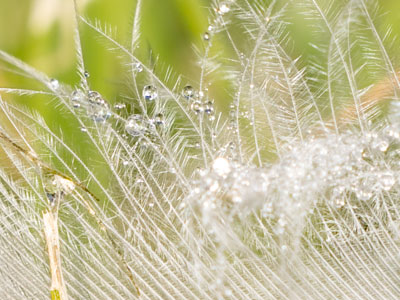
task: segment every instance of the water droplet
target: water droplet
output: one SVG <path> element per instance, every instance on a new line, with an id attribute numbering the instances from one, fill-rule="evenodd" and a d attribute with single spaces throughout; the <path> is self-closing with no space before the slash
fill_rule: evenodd
<path id="1" fill-rule="evenodd" d="M 162 113 L 157 113 L 159 114 L 156 114 L 153 120 L 153 121 L 156 126 L 160 126 L 164 125 L 164 117 Z"/>
<path id="2" fill-rule="evenodd" d="M 142 115 L 138 114 L 132 114 L 127 120 L 125 125 L 125 129 L 129 135 L 130 134 L 132 136 L 137 137 L 142 135 L 146 133 L 147 129 L 147 125 Z"/>
<path id="3" fill-rule="evenodd" d="M 213 170 L 218 176 L 225 177 L 230 173 L 231 169 L 230 163 L 229 162 L 226 158 L 220 157 L 219 157 L 215 159 L 212 164 L 212 168 Z"/>
<path id="4" fill-rule="evenodd" d="M 209 101 L 205 103 L 204 106 L 204 112 L 209 115 L 213 114 L 214 112 L 213 102 L 211 101 Z"/>
<path id="5" fill-rule="evenodd" d="M 75 186 L 73 182 L 58 175 L 46 175 L 43 181 L 43 183 L 46 194 L 51 206 L 54 207 L 58 204 L 57 201 L 59 201 L 64 194 L 68 194 L 72 192 L 74 190 Z"/>
<path id="6" fill-rule="evenodd" d="M 205 41 L 209 41 L 210 39 L 210 34 L 207 32 L 205 32 L 203 36 L 203 38 Z"/>
<path id="7" fill-rule="evenodd" d="M 254 89 L 254 84 L 250 84 L 250 89 Z"/>
<path id="8" fill-rule="evenodd" d="M 153 100 L 157 99 L 158 95 L 157 89 L 152 85 L 146 85 L 143 89 L 143 95 L 144 99 L 150 101 L 155 101 Z"/>
<path id="9" fill-rule="evenodd" d="M 233 296 L 233 293 L 231 289 L 225 289 L 225 293 L 224 291 L 225 295 L 225 296 L 229 297 Z"/>
<path id="10" fill-rule="evenodd" d="M 199 101 L 194 101 L 191 105 L 191 110 L 196 114 L 201 114 L 199 113 L 203 112 L 203 107 L 201 102 Z"/>
<path id="11" fill-rule="evenodd" d="M 55 90 L 57 90 L 60 86 L 59 81 L 56 79 L 51 79 L 50 82 L 50 87 Z"/>
<path id="12" fill-rule="evenodd" d="M 75 108 L 79 108 L 84 101 L 85 101 L 85 94 L 80 90 L 76 90 L 72 92 L 71 97 L 72 106 Z"/>
<path id="13" fill-rule="evenodd" d="M 115 109 L 118 110 L 124 109 L 126 107 L 125 103 L 116 103 L 114 106 Z"/>
<path id="14" fill-rule="evenodd" d="M 192 86 L 188 85 L 183 88 L 182 93 L 183 97 L 187 99 L 188 100 L 192 99 L 194 97 L 195 93 L 194 88 Z"/>
<path id="15" fill-rule="evenodd" d="M 337 195 L 339 196 L 335 196 L 332 200 L 333 200 L 333 204 L 336 208 L 340 208 L 344 206 L 345 204 L 345 200 L 343 196 L 341 195 Z"/>
<path id="16" fill-rule="evenodd" d="M 100 94 L 96 91 L 89 91 L 88 94 L 88 100 L 89 104 L 87 110 L 88 115 L 95 121 L 98 122 L 103 122 L 107 120 L 111 115 L 110 107 L 107 101 L 104 100 Z"/>
<path id="17" fill-rule="evenodd" d="M 382 140 L 378 145 L 378 149 L 382 152 L 386 152 L 387 148 L 388 150 L 389 145 L 388 141 L 384 140 Z"/>
<path id="18" fill-rule="evenodd" d="M 214 32 L 215 28 L 211 25 L 208 26 L 208 31 L 210 32 Z"/>
<path id="19" fill-rule="evenodd" d="M 379 178 L 379 182 L 383 190 L 389 191 L 395 183 L 395 179 L 393 175 L 389 172 L 387 173 L 380 174 Z"/>
<path id="20" fill-rule="evenodd" d="M 143 65 L 140 63 L 136 63 L 134 66 L 135 71 L 139 73 L 143 71 Z"/>
<path id="21" fill-rule="evenodd" d="M 126 166 L 129 164 L 129 161 L 123 161 L 123 165 Z"/>
<path id="22" fill-rule="evenodd" d="M 87 132 L 87 128 L 83 127 L 80 128 L 81 132 Z"/>
<path id="23" fill-rule="evenodd" d="M 222 2 L 218 8 L 216 9 L 218 10 L 216 10 L 219 15 L 223 15 L 229 12 L 230 11 L 230 7 L 228 3 L 226 2 Z"/>
<path id="24" fill-rule="evenodd" d="M 215 118 L 213 102 L 211 101 L 209 101 L 204 104 L 204 110 L 205 114 L 207 114 L 210 121 L 213 121 Z"/>
<path id="25" fill-rule="evenodd" d="M 84 72 L 84 77 L 87 78 L 91 77 L 90 76 L 90 73 L 87 71 Z"/>

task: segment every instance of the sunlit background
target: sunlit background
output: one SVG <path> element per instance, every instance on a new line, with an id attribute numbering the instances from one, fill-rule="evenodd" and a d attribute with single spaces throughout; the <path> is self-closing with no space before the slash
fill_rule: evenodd
<path id="1" fill-rule="evenodd" d="M 77 80 L 75 65 L 75 51 L 73 41 L 73 0 L 0 0 L 0 48 L 14 55 L 53 77 L 71 84 L 76 84 Z M 192 65 L 196 62 L 192 46 L 199 42 L 208 25 L 207 12 L 211 0 L 144 0 L 141 14 L 141 53 L 147 59 L 151 56 L 156 57 L 166 66 L 173 66 L 174 72 L 194 78 Z M 81 30 L 84 55 L 87 68 L 91 75 L 91 85 L 102 90 L 110 98 L 117 97 L 118 82 L 122 80 L 118 60 L 93 31 L 86 26 L 81 26 Z M 136 0 L 77 0 L 81 14 L 91 20 L 98 20 L 111 26 L 114 36 L 123 44 L 128 45 L 132 26 L 134 9 L 136 5 Z M 305 26 L 309 22 L 294 12 L 291 21 L 292 38 L 296 41 L 291 50 L 293 58 L 313 50 L 308 45 L 312 38 Z M 384 15 L 380 20 L 391 26 L 395 34 L 400 34 L 400 0 L 377 0 Z M 18 86 L 21 79 L 6 75 L 0 68 L 0 86 Z M 338 4 L 346 2 L 341 0 L 336 0 Z M 285 4 L 291 1 L 277 1 Z"/>

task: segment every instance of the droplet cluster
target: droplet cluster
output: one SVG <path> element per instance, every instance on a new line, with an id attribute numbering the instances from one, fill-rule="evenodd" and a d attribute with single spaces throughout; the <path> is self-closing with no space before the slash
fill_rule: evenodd
<path id="1" fill-rule="evenodd" d="M 103 122 L 107 120 L 111 115 L 110 107 L 107 101 L 103 99 L 101 95 L 96 91 L 89 91 L 88 94 L 87 99 L 89 103 L 87 110 L 88 116 L 90 117 L 97 122 Z"/>
<path id="2" fill-rule="evenodd" d="M 214 105 L 213 101 L 207 100 L 203 100 L 205 94 L 201 91 L 197 92 L 192 86 L 188 85 L 184 87 L 182 91 L 182 95 L 188 102 L 190 110 L 196 115 L 200 116 L 204 115 L 207 116 L 210 121 L 213 121 L 215 118 L 215 112 Z"/>
<path id="3" fill-rule="evenodd" d="M 163 128 L 165 122 L 163 113 L 156 113 L 153 118 L 147 118 L 141 114 L 133 114 L 129 116 L 125 123 L 125 130 L 130 136 L 135 137 L 142 137 L 146 135 L 151 135 L 159 128 Z"/>
<path id="4" fill-rule="evenodd" d="M 111 117 L 111 111 L 110 106 L 107 101 L 103 98 L 99 92 L 90 90 L 86 94 L 82 89 L 78 89 L 73 91 L 70 97 L 71 103 L 74 108 L 85 108 L 88 116 L 92 119 L 97 122 L 104 122 Z"/>
<path id="5" fill-rule="evenodd" d="M 400 173 L 400 128 L 389 125 L 385 129 L 363 134 L 346 133 L 341 136 L 329 134 L 325 137 L 312 137 L 301 143 L 287 147 L 279 162 L 271 166 L 255 167 L 240 164 L 224 157 L 218 157 L 212 161 L 209 168 L 201 171 L 194 190 L 188 198 L 196 209 L 205 225 L 215 231 L 223 224 L 232 224 L 236 217 L 245 218 L 255 213 L 269 220 L 274 226 L 274 234 L 300 234 L 303 220 L 317 206 L 324 205 L 333 209 L 351 209 L 368 203 L 372 205 L 380 200 L 386 194 L 398 189 L 398 177 Z"/>

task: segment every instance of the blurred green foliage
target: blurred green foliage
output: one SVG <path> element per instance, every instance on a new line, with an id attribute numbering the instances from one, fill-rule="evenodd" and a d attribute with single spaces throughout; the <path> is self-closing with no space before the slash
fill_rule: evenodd
<path id="1" fill-rule="evenodd" d="M 71 85 L 77 85 L 79 81 L 76 71 L 76 55 L 73 37 L 74 31 L 73 0 L 0 0 L 0 49 L 6 51 L 51 76 Z M 144 0 L 141 12 L 141 32 L 140 49 L 136 52 L 143 61 L 158 61 L 157 68 L 159 72 L 171 65 L 175 73 L 197 80 L 196 57 L 191 45 L 201 45 L 202 37 L 208 26 L 208 10 L 211 0 Z M 125 92 L 120 86 L 129 85 L 128 79 L 123 71 L 124 63 L 94 31 L 84 24 L 80 24 L 80 28 L 85 66 L 90 75 L 90 84 L 92 89 L 100 91 L 110 103 L 118 102 Z M 114 29 L 113 36 L 123 44 L 129 46 L 136 0 L 77 0 L 80 13 L 90 20 L 98 20 L 103 24 L 110 24 Z M 43 101 L 43 97 L 13 97 L 5 94 L 7 101 L 22 101 L 45 117 L 50 127 L 61 127 L 65 135 L 75 136 L 77 129 L 76 124 L 71 123 L 71 119 L 57 112 L 54 108 L 57 104 L 48 99 Z M 310 31 L 310 20 L 306 20 L 293 8 L 288 23 L 294 45 L 289 49 L 293 57 L 312 55 L 315 50 L 309 44 L 318 42 Z M 385 14 L 380 19 L 382 26 L 392 26 L 393 36 L 400 34 L 400 0 L 376 0 Z M 30 81 L 7 71 L 5 66 L 0 63 L 0 86 L 4 87 L 35 88 Z M 221 94 L 213 94 L 226 102 L 228 92 L 217 91 Z M 231 48 L 228 43 L 219 49 L 227 52 Z M 279 6 L 292 2 L 288 0 L 277 1 Z M 346 1 L 337 0 L 338 5 Z M 235 38 L 241 37 L 237 33 Z M 267 3 L 271 1 L 263 0 Z"/>

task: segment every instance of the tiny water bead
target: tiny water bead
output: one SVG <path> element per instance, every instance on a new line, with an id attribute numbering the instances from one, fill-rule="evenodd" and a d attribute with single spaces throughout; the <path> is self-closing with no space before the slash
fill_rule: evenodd
<path id="1" fill-rule="evenodd" d="M 90 76 L 90 73 L 87 71 L 84 72 L 84 77 L 87 78 L 91 77 Z"/>
<path id="2" fill-rule="evenodd" d="M 142 91 L 143 97 L 144 99 L 150 101 L 154 101 L 158 96 L 158 92 L 156 88 L 152 85 L 146 85 L 143 89 L 143 93 Z"/>
<path id="3" fill-rule="evenodd" d="M 216 10 L 217 13 L 222 16 L 223 15 L 229 12 L 230 10 L 230 6 L 228 2 L 226 1 L 224 2 L 222 2 Z"/>
<path id="4" fill-rule="evenodd" d="M 214 112 L 213 103 L 212 101 L 207 101 L 204 105 L 204 111 L 206 114 L 210 114 Z"/>
<path id="5" fill-rule="evenodd" d="M 183 97 L 187 99 L 187 100 L 191 100 L 195 95 L 195 91 L 193 87 L 189 85 L 188 85 L 183 88 L 182 93 Z"/>
<path id="6" fill-rule="evenodd" d="M 80 105 L 84 102 L 86 98 L 84 93 L 80 90 L 76 90 L 72 92 L 71 97 L 72 106 L 75 108 L 78 108 L 82 106 Z"/>
<path id="7" fill-rule="evenodd" d="M 157 113 L 159 114 L 156 114 L 153 120 L 153 121 L 156 126 L 160 126 L 164 125 L 164 115 L 161 113 Z"/>
<path id="8" fill-rule="evenodd" d="M 56 79 L 51 79 L 50 82 L 50 87 L 55 90 L 57 90 L 60 86 L 59 81 Z"/>
<path id="9" fill-rule="evenodd" d="M 146 133 L 148 129 L 147 123 L 144 119 L 142 115 L 138 114 L 134 114 L 129 117 L 128 118 L 125 125 L 125 129 L 127 133 L 134 137 L 137 137 L 142 135 Z"/>
<path id="10" fill-rule="evenodd" d="M 386 191 L 389 191 L 393 186 L 396 182 L 395 178 L 392 173 L 388 172 L 387 172 L 380 174 L 378 177 L 379 183 L 382 189 Z"/>
<path id="11" fill-rule="evenodd" d="M 139 73 L 143 71 L 143 67 L 141 63 L 137 63 L 135 64 L 134 65 L 134 70 Z"/>
<path id="12" fill-rule="evenodd" d="M 116 103 L 114 106 L 114 107 L 116 110 L 120 110 L 126 108 L 126 104 L 124 103 Z"/>
<path id="13" fill-rule="evenodd" d="M 201 102 L 197 100 L 195 101 L 191 104 L 191 110 L 197 115 L 203 112 L 203 106 Z"/>
<path id="14" fill-rule="evenodd" d="M 205 41 L 209 41 L 210 39 L 210 34 L 207 32 L 205 32 L 203 36 L 203 38 Z"/>
<path id="15" fill-rule="evenodd" d="M 99 122 L 103 122 L 107 120 L 111 115 L 110 107 L 107 101 L 103 99 L 101 95 L 96 91 L 89 91 L 88 94 L 88 100 L 89 104 L 87 108 L 87 112 L 88 114 L 94 121 Z"/>

